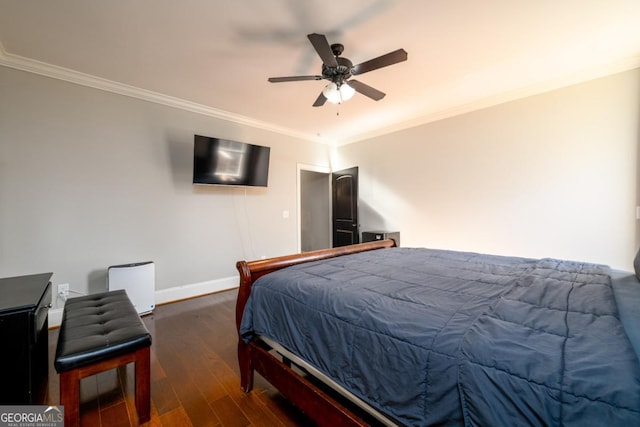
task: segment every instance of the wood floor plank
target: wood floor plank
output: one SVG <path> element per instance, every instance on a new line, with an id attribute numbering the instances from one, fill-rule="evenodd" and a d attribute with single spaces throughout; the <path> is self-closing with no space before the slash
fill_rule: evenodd
<path id="1" fill-rule="evenodd" d="M 249 420 L 244 415 L 244 414 L 231 398 L 228 396 L 224 396 L 211 403 L 211 407 L 216 414 L 222 425 L 226 427 L 245 427 L 250 424 Z"/>
<path id="2" fill-rule="evenodd" d="M 164 378 L 151 383 L 151 398 L 156 407 L 158 414 L 161 415 L 172 411 L 182 405 L 168 378 Z"/>
<path id="3" fill-rule="evenodd" d="M 270 410 L 267 406 L 263 405 L 260 400 L 255 398 L 259 391 L 255 391 L 250 394 L 245 393 L 241 390 L 237 381 L 238 377 L 225 361 L 217 357 L 212 357 L 210 369 L 218 379 L 227 394 L 249 419 L 253 425 L 284 425 Z M 268 424 L 263 424 L 266 420 Z"/>
<path id="4" fill-rule="evenodd" d="M 251 421 L 251 425 L 255 427 L 275 427 L 273 426 L 283 427 L 287 425 L 283 420 L 259 400 L 259 392 L 251 392 L 253 393 L 243 395 L 240 399 L 234 399 L 234 403 L 236 403 L 245 416 Z"/>
<path id="5" fill-rule="evenodd" d="M 267 409 L 270 414 L 281 422 L 283 426 L 290 427 L 302 426 L 309 427 L 317 425 L 313 422 L 296 408 L 285 398 L 281 395 L 272 387 L 268 390 L 261 390 L 255 393 L 256 397 Z"/>
<path id="6" fill-rule="evenodd" d="M 158 360 L 154 351 L 152 351 L 150 356 L 151 370 L 151 382 L 156 381 L 167 378 L 165 373 L 161 363 Z"/>
<path id="7" fill-rule="evenodd" d="M 100 416 L 101 422 L 103 426 L 122 427 L 128 427 L 133 424 L 130 419 L 128 409 L 125 401 L 121 400 L 119 403 L 100 409 Z"/>
<path id="8" fill-rule="evenodd" d="M 210 371 L 206 365 L 203 365 L 197 373 L 192 373 L 192 378 L 193 382 L 208 402 L 211 402 L 226 396 L 227 395 L 224 389 L 214 374 Z M 211 359 L 207 358 L 206 361 L 210 362 Z"/>
<path id="9" fill-rule="evenodd" d="M 183 407 L 179 407 L 167 413 L 160 416 L 159 419 L 161 425 L 167 427 L 194 427 L 190 420 Z"/>
<path id="10" fill-rule="evenodd" d="M 142 424 L 146 427 L 162 427 L 161 417 L 158 412 L 152 400 L 151 409 L 151 419 L 148 423 Z"/>
<path id="11" fill-rule="evenodd" d="M 114 405 L 121 404 L 124 400 L 124 394 L 118 374 L 117 369 L 107 370 L 94 376 L 97 380 L 97 387 L 98 399 L 101 409 Z"/>
<path id="12" fill-rule="evenodd" d="M 100 414 L 100 409 L 98 395 L 97 378 L 95 376 L 91 377 L 85 378 L 80 381 L 80 419 L 81 425 L 91 426 L 92 425 L 101 425 Z"/>
<path id="13" fill-rule="evenodd" d="M 221 424 L 219 419 L 209 404 L 197 390 L 195 392 L 181 398 L 182 404 L 189 418 L 194 426 L 203 427 L 213 427 Z"/>

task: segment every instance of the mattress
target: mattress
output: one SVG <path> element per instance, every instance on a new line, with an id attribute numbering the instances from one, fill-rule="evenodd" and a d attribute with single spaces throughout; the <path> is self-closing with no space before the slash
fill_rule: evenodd
<path id="1" fill-rule="evenodd" d="M 454 425 L 575 424 L 640 425 L 640 365 L 620 320 L 607 266 L 546 259 L 540 260 L 413 248 L 390 248 L 302 264 L 268 274 L 255 282 L 239 330 L 246 341 L 257 335 L 265 336 L 296 354 L 373 407 L 405 425 Z"/>

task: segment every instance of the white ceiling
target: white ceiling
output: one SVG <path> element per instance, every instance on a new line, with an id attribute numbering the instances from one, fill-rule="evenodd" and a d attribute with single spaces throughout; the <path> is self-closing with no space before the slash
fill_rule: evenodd
<path id="1" fill-rule="evenodd" d="M 344 0 L 340 1 L 264 0 L 109 0 L 0 0 L 0 64 L 47 74 L 86 84 L 183 106 L 201 112 L 305 138 L 335 143 L 350 142 L 474 109 L 640 66 L 640 0 Z M 321 62 L 305 35 L 314 32 L 327 35 L 329 43 L 341 42 L 346 47 L 343 55 L 356 64 L 399 48 L 408 51 L 408 61 L 358 76 L 359 80 L 388 94 L 378 103 L 359 94 L 340 106 L 311 107 L 326 81 L 307 81 L 275 84 L 266 82 L 268 77 L 321 73 Z"/>

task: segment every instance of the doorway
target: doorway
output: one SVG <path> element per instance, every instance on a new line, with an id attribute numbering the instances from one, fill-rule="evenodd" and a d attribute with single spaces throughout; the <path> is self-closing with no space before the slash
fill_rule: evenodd
<path id="1" fill-rule="evenodd" d="M 307 252 L 313 250 L 331 248 L 331 175 L 329 169 L 325 168 L 303 165 L 298 165 L 298 252 Z"/>
<path id="2" fill-rule="evenodd" d="M 298 253 L 358 243 L 359 239 L 358 202 L 358 166 L 332 173 L 326 168 L 298 164 Z"/>

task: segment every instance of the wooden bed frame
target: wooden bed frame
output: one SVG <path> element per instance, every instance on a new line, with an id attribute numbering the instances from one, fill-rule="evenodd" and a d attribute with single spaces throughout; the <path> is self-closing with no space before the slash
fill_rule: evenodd
<path id="1" fill-rule="evenodd" d="M 239 336 L 238 345 L 238 356 L 241 378 L 241 387 L 243 391 L 250 392 L 253 386 L 254 370 L 258 372 L 296 406 L 320 426 L 365 426 L 370 425 L 353 412 L 292 368 L 289 364 L 272 354 L 267 346 L 260 342 L 252 341 L 247 344 Z M 249 262 L 239 261 L 236 265 L 240 275 L 240 285 L 236 308 L 236 325 L 239 331 L 242 316 L 254 282 L 260 277 L 274 271 L 293 265 L 367 251 L 397 246 L 394 240 L 378 241 L 309 252 Z"/>

